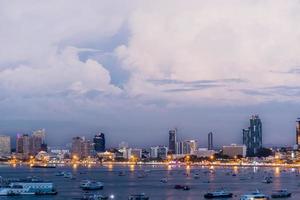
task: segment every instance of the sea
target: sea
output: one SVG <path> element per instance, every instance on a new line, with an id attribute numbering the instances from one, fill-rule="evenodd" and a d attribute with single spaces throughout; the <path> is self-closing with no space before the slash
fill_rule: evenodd
<path id="1" fill-rule="evenodd" d="M 108 165 L 84 167 L 77 166 L 50 168 L 31 168 L 27 166 L 18 166 L 0 165 L 0 176 L 3 178 L 24 178 L 32 176 L 53 182 L 59 194 L 52 196 L 30 196 L 0 197 L 0 200 L 12 200 L 16 199 L 21 200 L 65 200 L 80 199 L 87 193 L 79 187 L 81 180 L 90 179 L 100 181 L 104 183 L 104 189 L 88 193 L 92 194 L 96 193 L 112 197 L 117 200 L 127 200 L 129 195 L 145 193 L 152 200 L 200 200 L 204 199 L 204 194 L 208 192 L 223 189 L 231 192 L 235 195 L 231 199 L 240 199 L 240 196 L 258 190 L 264 194 L 271 195 L 272 191 L 282 189 L 288 189 L 292 194 L 291 200 L 300 200 L 300 180 L 299 169 L 295 168 L 263 167 L 216 167 L 190 166 L 192 167 L 180 166 L 148 165 Z M 66 178 L 60 176 L 56 176 L 57 173 L 64 171 L 73 173 L 74 179 Z M 177 190 L 173 187 L 178 184 L 190 186 L 190 190 Z M 263 183 L 264 177 L 272 177 L 273 182 L 269 184 Z M 162 179 L 167 179 L 166 183 L 161 182 Z M 121 171 L 125 176 L 118 176 Z"/>

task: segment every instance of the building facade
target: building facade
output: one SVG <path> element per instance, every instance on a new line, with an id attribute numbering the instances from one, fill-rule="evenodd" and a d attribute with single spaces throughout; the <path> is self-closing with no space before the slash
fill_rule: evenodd
<path id="1" fill-rule="evenodd" d="M 169 151 L 171 154 L 175 154 L 176 152 L 176 146 L 177 138 L 176 140 L 177 134 L 177 129 L 171 129 L 173 130 L 169 130 Z"/>
<path id="2" fill-rule="evenodd" d="M 299 145 L 300 145 L 300 118 L 298 118 L 296 122 L 296 144 Z"/>
<path id="3" fill-rule="evenodd" d="M 76 157 L 81 158 L 81 153 L 82 149 L 81 151 L 83 141 L 85 140 L 84 137 L 80 137 L 76 136 L 78 137 L 74 137 L 72 138 L 72 142 L 71 153 L 72 157 Z"/>
<path id="4" fill-rule="evenodd" d="M 105 152 L 105 137 L 104 133 L 98 133 L 100 134 L 96 134 L 93 139 L 94 145 L 94 150 L 97 152 Z"/>
<path id="5" fill-rule="evenodd" d="M 262 148 L 262 123 L 258 115 L 253 115 L 250 119 L 250 125 L 248 129 L 243 129 L 243 144 L 246 145 L 247 149 L 247 156 L 254 156 L 257 154 L 258 150 Z"/>
<path id="6" fill-rule="evenodd" d="M 151 147 L 150 150 L 150 157 L 153 158 L 165 159 L 167 158 L 168 148 L 164 146 L 154 146 L 156 147 Z"/>
<path id="7" fill-rule="evenodd" d="M 7 156 L 11 154 L 11 140 L 10 136 L 0 135 L 0 156 Z"/>
<path id="8" fill-rule="evenodd" d="M 30 136 L 27 134 L 19 134 L 17 135 L 16 146 L 16 151 L 23 159 L 27 159 L 29 157 L 30 153 Z"/>
<path id="9" fill-rule="evenodd" d="M 209 133 L 208 134 L 208 150 L 213 150 L 213 133 L 211 132 Z"/>
<path id="10" fill-rule="evenodd" d="M 240 156 L 245 157 L 247 152 L 247 147 L 244 145 L 239 145 L 233 144 L 229 146 L 223 146 L 222 148 L 223 152 L 223 156 L 224 155 L 228 156 L 232 158 L 238 156 Z"/>
<path id="11" fill-rule="evenodd" d="M 141 159 L 142 157 L 142 149 L 135 148 L 131 150 L 131 156 L 133 156 L 138 159 Z"/>

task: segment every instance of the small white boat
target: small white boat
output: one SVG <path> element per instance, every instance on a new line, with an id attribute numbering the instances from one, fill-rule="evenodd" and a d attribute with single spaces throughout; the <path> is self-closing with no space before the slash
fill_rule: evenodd
<path id="1" fill-rule="evenodd" d="M 250 194 L 242 195 L 240 199 L 241 200 L 268 200 L 271 198 L 267 195 L 263 194 L 258 191 L 257 191 L 255 192 L 254 192 Z"/>
<path id="2" fill-rule="evenodd" d="M 167 178 L 163 178 L 159 181 L 162 183 L 167 183 L 168 181 L 168 179 Z"/>
<path id="3" fill-rule="evenodd" d="M 65 172 L 63 176 L 64 178 L 68 178 L 73 179 L 74 178 L 72 173 L 70 172 Z"/>
<path id="4" fill-rule="evenodd" d="M 80 188 L 82 188 L 84 190 L 99 190 L 103 189 L 104 185 L 102 182 L 95 181 L 91 180 L 85 180 L 80 183 Z"/>
<path id="5" fill-rule="evenodd" d="M 273 182 L 272 179 L 272 177 L 265 177 L 263 181 L 261 182 L 264 183 L 269 184 Z"/>

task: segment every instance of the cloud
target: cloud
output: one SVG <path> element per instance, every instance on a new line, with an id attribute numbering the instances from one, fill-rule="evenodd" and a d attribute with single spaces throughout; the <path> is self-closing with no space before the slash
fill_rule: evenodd
<path id="1" fill-rule="evenodd" d="M 116 51 L 123 63 L 123 67 L 131 73 L 130 79 L 126 87 L 129 94 L 133 96 L 141 95 L 147 98 L 166 98 L 174 102 L 182 102 L 182 97 L 174 92 L 172 96 L 165 94 L 161 91 L 168 92 L 165 85 L 186 83 L 201 80 L 219 80 L 223 79 L 246 80 L 248 82 L 230 82 L 224 87 L 212 87 L 208 90 L 186 89 L 196 91 L 183 101 L 186 102 L 196 100 L 209 99 L 213 101 L 222 99 L 222 103 L 229 103 L 250 104 L 254 102 L 258 103 L 271 100 L 270 95 L 267 99 L 265 95 L 249 97 L 249 92 L 238 92 L 246 88 L 253 91 L 257 91 L 264 87 L 271 87 L 277 85 L 285 85 L 292 86 L 297 84 L 299 78 L 298 74 L 277 74 L 270 71 L 284 71 L 289 66 L 296 66 L 300 64 L 299 52 L 300 30 L 298 25 L 300 5 L 298 1 L 251 1 L 242 1 L 232 0 L 225 3 L 218 1 L 192 1 L 185 3 L 178 1 L 166 1 L 154 3 L 145 3 L 141 5 L 130 15 L 129 28 L 131 35 L 127 45 L 119 46 Z M 293 100 L 295 99 L 279 98 L 279 101 Z M 154 81 L 150 80 L 165 80 L 166 83 Z M 179 88 L 173 91 L 182 91 Z"/>

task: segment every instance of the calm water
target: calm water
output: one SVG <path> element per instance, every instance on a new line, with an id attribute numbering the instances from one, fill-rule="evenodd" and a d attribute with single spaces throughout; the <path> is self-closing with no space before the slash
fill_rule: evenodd
<path id="1" fill-rule="evenodd" d="M 267 168 L 227 168 L 215 167 L 212 174 L 208 167 L 192 167 L 189 169 L 182 167 L 178 167 L 170 169 L 162 166 L 154 166 L 105 166 L 94 168 L 75 168 L 36 169 L 25 167 L 18 167 L 14 168 L 7 166 L 0 166 L 0 175 L 3 177 L 17 177 L 24 178 L 28 176 L 36 176 L 48 180 L 53 181 L 58 191 L 58 195 L 54 196 L 0 197 L 0 200 L 5 199 L 14 199 L 27 200 L 31 199 L 42 200 L 56 200 L 79 199 L 84 193 L 79 187 L 79 181 L 86 179 L 95 179 L 104 182 L 105 188 L 98 193 L 106 195 L 114 194 L 116 200 L 126 200 L 129 194 L 141 193 L 145 193 L 149 196 L 151 200 L 199 200 L 204 199 L 203 195 L 208 191 L 224 188 L 234 193 L 235 197 L 230 199 L 239 199 L 240 195 L 257 189 L 267 194 L 271 194 L 272 190 L 287 188 L 293 193 L 291 199 L 300 199 L 300 176 L 297 176 L 299 169 Z M 60 171 L 68 171 L 73 173 L 77 180 L 72 180 L 53 175 Z M 192 190 L 186 191 L 173 189 L 175 184 L 185 184 L 190 186 Z M 269 184 L 262 183 L 263 178 L 267 176 L 273 176 L 273 183 Z M 140 178 L 136 177 L 144 171 L 150 170 L 145 178 Z M 161 183 L 160 178 L 168 177 L 168 183 Z M 127 176 L 118 176 L 118 171 L 125 171 Z M 195 173 L 201 174 L 199 179 L 194 178 Z M 236 172 L 237 176 L 231 174 Z"/>

